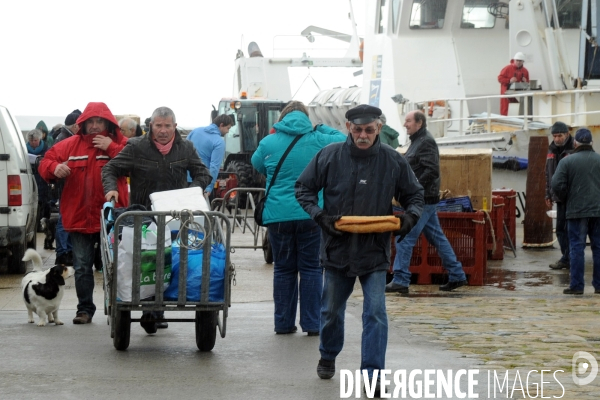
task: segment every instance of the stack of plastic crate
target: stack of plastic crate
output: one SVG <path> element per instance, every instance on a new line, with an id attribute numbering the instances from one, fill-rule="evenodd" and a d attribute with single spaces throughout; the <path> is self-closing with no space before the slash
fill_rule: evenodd
<path id="1" fill-rule="evenodd" d="M 441 226 L 466 274 L 470 285 L 480 286 L 484 285 L 487 263 L 487 239 L 484 212 L 464 213 L 448 212 L 438 214 Z M 427 241 L 422 233 L 413 250 L 410 267 L 410 271 L 417 276 L 417 284 L 432 284 L 432 275 L 446 273 L 442 266 L 442 262 L 435 248 Z"/>

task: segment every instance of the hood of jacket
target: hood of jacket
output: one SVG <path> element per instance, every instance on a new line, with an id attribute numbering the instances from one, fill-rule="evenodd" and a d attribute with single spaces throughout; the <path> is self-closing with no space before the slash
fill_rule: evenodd
<path id="1" fill-rule="evenodd" d="M 274 128 L 278 131 L 294 136 L 303 135 L 314 130 L 311 122 L 309 118 L 303 112 L 299 111 L 293 111 L 288 114 L 280 121 L 274 124 Z"/>
<path id="2" fill-rule="evenodd" d="M 399 133 L 394 129 L 387 125 L 383 125 L 381 129 L 380 136 L 383 135 L 385 136 L 391 140 L 397 139 L 399 137 Z"/>
<path id="3" fill-rule="evenodd" d="M 222 136 L 218 126 L 217 125 L 213 123 L 205 128 L 205 132 L 209 134 L 214 134 L 219 136 L 220 137 Z"/>
<path id="4" fill-rule="evenodd" d="M 108 129 L 108 133 L 113 133 L 116 137 L 116 141 L 120 142 L 121 138 L 123 137 L 117 121 L 112 113 L 105 103 L 101 102 L 89 102 L 82 114 L 78 118 L 76 123 L 80 126 L 80 131 L 76 134 L 83 136 L 85 128 L 84 125 L 85 121 L 93 117 L 100 117 L 105 119 L 110 122 Z M 114 126 L 110 126 L 111 123 Z"/>

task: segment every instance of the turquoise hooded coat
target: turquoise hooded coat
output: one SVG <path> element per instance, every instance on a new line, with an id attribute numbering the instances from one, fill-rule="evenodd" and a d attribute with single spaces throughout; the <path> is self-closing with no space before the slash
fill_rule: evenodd
<path id="1" fill-rule="evenodd" d="M 266 176 L 267 190 L 268 190 L 273 174 L 280 159 L 295 137 L 299 135 L 303 136 L 295 145 L 284 161 L 266 201 L 263 213 L 263 220 L 265 224 L 310 219 L 309 215 L 302 209 L 295 197 L 295 182 L 316 153 L 331 143 L 346 141 L 346 135 L 326 125 L 317 125 L 314 129 L 308 117 L 302 111 L 293 111 L 288 114 L 279 122 L 274 125 L 276 132 L 262 139 L 251 160 L 252 164 L 256 170 Z"/>

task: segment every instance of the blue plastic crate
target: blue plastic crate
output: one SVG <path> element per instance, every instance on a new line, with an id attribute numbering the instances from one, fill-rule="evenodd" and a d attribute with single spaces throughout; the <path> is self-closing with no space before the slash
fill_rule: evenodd
<path id="1" fill-rule="evenodd" d="M 463 205 L 461 204 L 448 204 L 442 206 L 438 205 L 435 209 L 439 212 L 463 212 Z"/>
<path id="2" fill-rule="evenodd" d="M 468 196 L 461 196 L 463 197 L 458 197 L 446 199 L 441 200 L 437 206 L 437 211 L 448 212 L 473 212 L 472 202 Z"/>

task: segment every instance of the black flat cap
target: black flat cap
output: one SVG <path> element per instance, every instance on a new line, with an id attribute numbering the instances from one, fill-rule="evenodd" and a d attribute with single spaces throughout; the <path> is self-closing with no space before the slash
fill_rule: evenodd
<path id="1" fill-rule="evenodd" d="M 365 104 L 361 104 L 347 111 L 345 115 L 346 119 L 351 122 L 355 124 L 366 124 L 371 122 L 379 118 L 382 113 L 381 109 Z"/>

